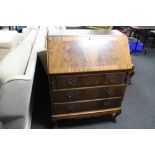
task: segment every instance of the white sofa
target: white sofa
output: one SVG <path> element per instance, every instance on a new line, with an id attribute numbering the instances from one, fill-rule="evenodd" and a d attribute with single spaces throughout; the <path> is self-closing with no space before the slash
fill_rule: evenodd
<path id="1" fill-rule="evenodd" d="M 41 28 L 36 28 L 29 30 L 29 33 L 25 36 L 27 37 L 22 38 L 19 44 L 0 61 L 0 128 L 30 128 L 31 118 L 31 107 L 33 104 L 31 103 L 33 98 L 32 94 L 32 90 L 37 58 L 37 54 L 42 52 L 45 53 L 46 51 L 46 44 L 47 28 L 45 27 L 39 27 Z"/>
<path id="2" fill-rule="evenodd" d="M 18 42 L 19 36 L 17 32 L 18 31 L 6 31 L 0 30 L 0 61 L 12 50 L 16 47 Z"/>

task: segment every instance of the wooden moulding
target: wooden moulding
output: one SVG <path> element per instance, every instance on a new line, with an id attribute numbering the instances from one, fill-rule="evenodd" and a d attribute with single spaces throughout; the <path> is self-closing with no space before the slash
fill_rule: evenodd
<path id="1" fill-rule="evenodd" d="M 61 114 L 53 115 L 51 116 L 52 120 L 68 119 L 72 119 L 83 118 L 95 117 L 104 115 L 112 113 L 117 113 L 121 112 L 121 108 L 119 107 L 117 108 L 107 109 L 101 110 L 91 111 L 83 112 L 73 113 L 65 114 Z"/>

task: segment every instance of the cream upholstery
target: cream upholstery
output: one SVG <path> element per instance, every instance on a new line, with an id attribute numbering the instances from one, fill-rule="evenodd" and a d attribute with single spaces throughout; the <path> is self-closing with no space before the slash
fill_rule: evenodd
<path id="1" fill-rule="evenodd" d="M 0 31 L 0 48 L 11 48 L 17 44 L 18 40 L 18 33 L 15 31 Z"/>
<path id="2" fill-rule="evenodd" d="M 34 50 L 37 51 L 38 51 L 38 55 L 45 70 L 46 72 L 47 68 L 47 56 L 46 58 L 47 54 L 46 48 L 47 40 L 46 42 L 47 38 L 44 36 L 47 36 L 47 29 L 45 27 L 41 27 L 39 33 L 37 34 L 41 37 L 37 37 L 36 42 L 36 44 L 34 46 Z"/>
<path id="3" fill-rule="evenodd" d="M 24 39 L 22 43 L 28 42 L 31 43 L 31 46 L 34 44 L 37 33 L 37 30 L 31 30 L 31 31 L 28 36 Z"/>
<path id="4" fill-rule="evenodd" d="M 6 55 L 0 63 L 0 79 L 1 83 L 0 90 L 0 128 L 28 128 L 30 127 L 31 117 L 31 110 L 33 94 L 32 92 L 36 63 L 37 58 L 37 54 L 41 51 L 46 51 L 45 46 L 46 42 L 47 28 L 40 28 L 38 29 L 31 29 L 27 36 L 21 41 L 17 47 Z"/>
<path id="5" fill-rule="evenodd" d="M 37 34 L 37 30 L 32 30 L 26 38 L 12 51 L 0 62 L 0 86 L 10 77 L 16 75 L 21 75 L 25 73 L 25 69 L 27 65 L 28 61 L 31 51 L 31 49 L 35 41 L 36 36 Z"/>
<path id="6" fill-rule="evenodd" d="M 12 50 L 10 49 L 0 49 L 0 61 Z"/>
<path id="7" fill-rule="evenodd" d="M 37 31 L 37 29 L 35 28 L 29 27 L 31 28 L 25 28 L 23 29 L 23 33 L 18 33 L 15 31 L 5 31 L 1 30 L 0 33 L 0 62 L 9 52 L 13 51 L 13 49 L 21 43 L 22 43 L 24 39 L 28 36 L 29 33 L 33 30 Z M 30 39 L 32 38 L 30 37 L 29 37 Z"/>
<path id="8" fill-rule="evenodd" d="M 15 31 L 2 31 L 1 29 L 0 34 L 0 61 L 13 49 L 17 46 L 19 40 L 19 36 L 17 32 Z"/>
<path id="9" fill-rule="evenodd" d="M 18 46 L 3 59 L 0 63 L 0 86 L 11 76 L 24 74 L 30 54 L 32 45 L 30 44 L 32 43 L 26 42 L 28 43 L 24 43 Z"/>

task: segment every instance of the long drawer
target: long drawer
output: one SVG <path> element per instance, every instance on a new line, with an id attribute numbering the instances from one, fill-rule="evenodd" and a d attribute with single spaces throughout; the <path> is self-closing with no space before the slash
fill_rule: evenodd
<path id="1" fill-rule="evenodd" d="M 113 73 L 106 73 L 94 74 L 74 75 L 66 76 L 62 75 L 56 76 L 54 81 L 53 82 L 53 78 L 51 75 L 50 79 L 54 84 L 55 88 L 54 89 L 74 88 L 83 87 L 96 86 L 109 85 L 118 84 L 122 84 L 126 82 L 126 72 L 115 72 Z"/>
<path id="2" fill-rule="evenodd" d="M 117 97 L 122 97 L 124 94 L 126 86 L 126 85 L 121 84 L 123 85 L 108 86 L 92 87 L 81 88 L 71 89 L 53 90 L 52 93 L 53 99 L 53 103 L 66 102 L 76 101 L 83 100 L 96 99 L 100 98 Z"/>
<path id="3" fill-rule="evenodd" d="M 70 113 L 79 112 L 88 111 L 97 110 L 113 108 L 120 107 L 121 105 L 122 98 L 113 98 L 109 99 L 100 99 L 94 100 L 82 101 L 66 103 L 61 103 L 53 104 L 52 109 L 53 114 L 61 114 Z"/>

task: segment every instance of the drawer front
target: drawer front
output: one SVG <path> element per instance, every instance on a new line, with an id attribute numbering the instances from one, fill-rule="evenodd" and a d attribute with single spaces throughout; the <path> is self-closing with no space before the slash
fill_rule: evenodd
<path id="1" fill-rule="evenodd" d="M 63 114 L 67 113 L 82 112 L 87 111 L 98 110 L 110 108 L 116 108 L 121 106 L 122 98 L 116 98 L 114 99 L 104 99 L 89 101 L 74 102 L 68 103 L 61 103 L 53 104 L 53 108 L 52 110 L 53 114 Z"/>
<path id="2" fill-rule="evenodd" d="M 83 87 L 94 86 L 108 85 L 115 84 L 122 84 L 126 82 L 126 73 L 124 72 L 118 72 L 114 73 L 108 73 L 96 74 L 80 75 L 64 76 L 56 76 L 55 84 L 56 88 L 56 89 L 73 88 Z"/>
<path id="3" fill-rule="evenodd" d="M 52 93 L 53 97 L 53 101 L 54 103 L 63 102 L 67 102 L 83 100 L 95 99 L 100 98 L 117 97 L 121 97 L 123 96 L 125 91 L 126 85 L 119 85 L 121 86 L 117 86 L 101 87 L 94 87 L 74 89 L 60 90 L 53 90 Z"/>

